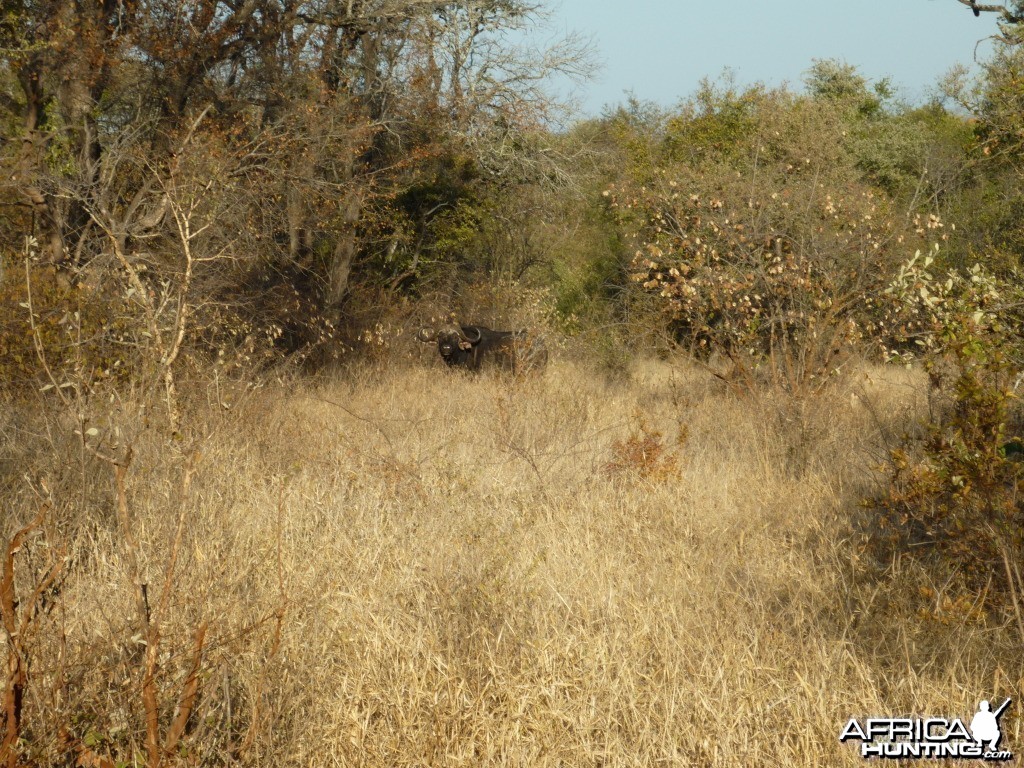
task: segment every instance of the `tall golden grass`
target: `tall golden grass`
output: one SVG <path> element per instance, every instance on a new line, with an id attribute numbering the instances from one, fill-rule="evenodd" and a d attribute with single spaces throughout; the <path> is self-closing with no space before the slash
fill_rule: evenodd
<path id="1" fill-rule="evenodd" d="M 150 602 L 169 584 L 158 664 L 161 729 L 172 723 L 194 658 L 195 629 L 208 622 L 198 696 L 179 746 L 163 759 L 181 765 L 406 766 L 861 765 L 856 744 L 839 744 L 838 735 L 850 716 L 931 714 L 969 717 L 980 699 L 1021 695 L 1021 669 L 1011 630 L 952 613 L 946 623 L 916 615 L 927 575 L 894 561 L 885 573 L 865 562 L 857 546 L 858 501 L 876 488 L 885 447 L 925 413 L 924 377 L 902 369 L 863 368 L 817 398 L 797 402 L 777 392 L 739 398 L 696 367 L 662 362 L 640 363 L 628 380 L 609 381 L 582 363 L 559 361 L 543 377 L 469 376 L 428 366 L 369 366 L 314 381 L 291 380 L 233 394 L 193 385 L 187 412 L 191 438 L 170 441 L 124 404 L 85 441 L 57 418 L 46 433 L 11 415 L 3 426 L 5 534 L 28 521 L 45 486 L 55 505 L 44 532 L 17 554 L 23 593 L 38 573 L 42 549 L 62 543 L 69 552 L 62 590 L 35 630 L 21 752 L 24 762 L 49 763 L 75 746 L 82 765 L 143 763 L 145 728 L 140 692 L 144 647 L 111 468 L 91 451 L 115 453 L 113 425 L 126 418 L 136 430 L 124 497 Z M 1002 720 L 1005 748 L 1024 751 L 1019 714 L 1012 709 Z M 176 564 L 168 568 L 178 513 L 185 522 Z M 188 461 L 194 465 L 187 495 L 181 483 Z"/>

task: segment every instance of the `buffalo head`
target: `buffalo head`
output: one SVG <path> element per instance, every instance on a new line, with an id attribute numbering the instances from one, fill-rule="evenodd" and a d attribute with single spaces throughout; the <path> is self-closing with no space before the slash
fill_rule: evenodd
<path id="1" fill-rule="evenodd" d="M 438 328 L 422 327 L 417 334 L 418 340 L 425 343 L 436 343 L 441 358 L 449 366 L 477 370 L 488 361 L 515 372 L 538 369 L 546 364 L 548 354 L 541 338 L 526 331 L 497 331 L 483 326 L 450 324 Z"/>

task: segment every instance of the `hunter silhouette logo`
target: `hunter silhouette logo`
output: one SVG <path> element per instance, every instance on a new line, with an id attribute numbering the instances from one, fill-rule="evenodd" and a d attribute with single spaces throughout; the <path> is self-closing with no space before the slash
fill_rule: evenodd
<path id="1" fill-rule="evenodd" d="M 991 712 L 989 703 L 986 699 L 980 702 L 978 711 L 972 720 L 970 728 L 973 738 L 979 745 L 987 741 L 989 751 L 995 751 L 1002 734 L 997 721 L 1011 701 L 1008 697 L 1005 702 L 995 712 Z"/>
<path id="2" fill-rule="evenodd" d="M 895 759 L 922 758 L 944 758 L 977 759 L 989 761 L 1008 761 L 1014 755 L 1008 750 L 997 750 L 1002 735 L 999 725 L 999 718 L 1012 702 L 1009 697 L 993 712 L 988 700 L 981 701 L 968 729 L 960 718 L 950 719 L 939 717 L 915 718 L 870 718 L 860 721 L 851 717 L 840 735 L 840 741 L 861 740 L 861 756 Z"/>

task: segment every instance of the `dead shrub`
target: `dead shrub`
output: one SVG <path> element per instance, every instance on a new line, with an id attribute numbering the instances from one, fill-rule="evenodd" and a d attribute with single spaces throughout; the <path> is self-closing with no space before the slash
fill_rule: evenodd
<path id="1" fill-rule="evenodd" d="M 682 424 L 674 445 L 667 443 L 661 431 L 652 427 L 641 417 L 633 430 L 627 437 L 614 441 L 611 447 L 611 458 L 604 464 L 603 471 L 607 477 L 625 477 L 658 483 L 677 479 L 679 475 L 679 462 L 678 451 L 685 444 L 687 436 L 686 426 Z"/>

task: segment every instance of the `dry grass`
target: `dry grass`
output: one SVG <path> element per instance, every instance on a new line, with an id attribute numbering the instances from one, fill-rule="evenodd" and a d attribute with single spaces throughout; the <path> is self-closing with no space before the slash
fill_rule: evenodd
<path id="1" fill-rule="evenodd" d="M 516 382 L 497 376 L 468 377 L 429 367 L 364 369 L 327 381 L 264 387 L 227 410 L 193 406 L 193 422 L 206 436 L 188 498 L 178 498 L 183 464 L 151 428 L 138 434 L 127 488 L 150 591 L 162 585 L 176 509 L 186 504 L 187 526 L 166 625 L 161 687 L 171 705 L 188 669 L 192 632 L 204 619 L 211 623 L 199 701 L 180 760 L 187 764 L 390 766 L 860 765 L 855 746 L 838 744 L 838 733 L 851 715 L 971 714 L 979 696 L 1019 695 L 1022 686 L 1009 631 L 964 624 L 925 626 L 914 620 L 913 590 L 923 576 L 898 568 L 883 582 L 871 579 L 846 541 L 857 500 L 870 489 L 885 435 L 898 434 L 923 407 L 923 381 L 905 370 L 863 369 L 848 384 L 811 403 L 737 400 L 699 370 L 648 362 L 627 382 L 610 383 L 576 364 L 558 363 L 544 377 Z M 128 760 L 127 745 L 140 743 L 131 584 L 109 490 L 109 469 L 94 457 L 55 471 L 52 490 L 105 501 L 63 505 L 54 538 L 73 530 L 71 566 L 60 607 L 40 631 L 36 685 L 26 711 L 34 724 L 63 717 L 81 740 L 91 734 L 97 752 Z M 665 472 L 632 471 L 615 451 L 642 429 L 659 436 Z M 30 735 L 40 756 L 53 749 L 55 729 L 38 724 Z M 1005 745 L 1024 750 L 1017 714 L 1003 719 Z M 28 517 L 27 493 L 11 483 L 4 493 Z M 60 657 L 68 683 L 54 694 Z"/>

